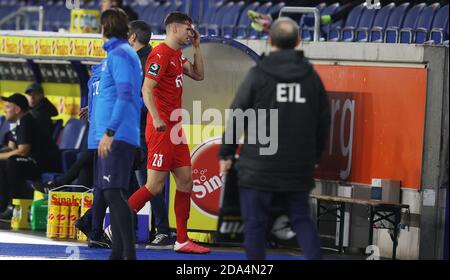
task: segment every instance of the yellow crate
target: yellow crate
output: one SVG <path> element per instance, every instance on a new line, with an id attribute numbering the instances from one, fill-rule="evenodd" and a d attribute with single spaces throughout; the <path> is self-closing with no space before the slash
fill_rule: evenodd
<path id="1" fill-rule="evenodd" d="M 81 216 L 82 216 L 92 207 L 93 201 L 93 196 L 92 189 L 87 191 L 82 194 L 81 212 Z M 80 240 L 86 241 L 87 240 L 87 236 L 80 231 L 78 233 L 77 239 Z"/>
<path id="2" fill-rule="evenodd" d="M 49 192 L 49 202 L 47 230 L 47 238 L 66 239 L 77 239 L 77 231 L 74 225 L 75 220 L 80 216 L 80 210 L 82 205 L 83 193 L 90 189 L 86 187 L 78 185 L 64 185 Z M 67 191 L 68 188 L 78 190 L 76 191 Z"/>

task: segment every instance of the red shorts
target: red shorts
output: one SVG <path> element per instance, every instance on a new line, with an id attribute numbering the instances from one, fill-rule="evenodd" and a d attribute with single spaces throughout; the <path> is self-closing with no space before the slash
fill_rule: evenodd
<path id="1" fill-rule="evenodd" d="M 191 166 L 191 160 L 189 148 L 185 141 L 181 143 L 173 143 L 170 135 L 172 128 L 171 126 L 167 126 L 165 131 L 156 131 L 150 123 L 151 127 L 147 127 L 146 136 L 146 141 L 148 149 L 147 169 L 163 171 L 168 171 L 185 166 Z M 184 133 L 182 129 L 180 133 Z"/>

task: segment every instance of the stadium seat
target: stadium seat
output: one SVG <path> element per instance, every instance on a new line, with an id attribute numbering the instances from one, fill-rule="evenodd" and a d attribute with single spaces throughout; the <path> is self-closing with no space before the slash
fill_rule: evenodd
<path id="1" fill-rule="evenodd" d="M 154 17 L 156 17 L 156 11 L 158 10 L 158 6 L 160 6 L 160 3 L 158 2 L 151 2 L 146 6 L 142 6 L 142 10 L 138 14 L 140 19 L 145 21 L 148 25 L 151 25 L 153 18 Z M 152 33 L 156 33 L 153 31 L 152 29 Z"/>
<path id="2" fill-rule="evenodd" d="M 239 21 L 236 27 L 235 34 L 235 38 L 240 39 L 246 38 L 248 36 L 249 32 L 250 19 L 248 18 L 247 13 L 250 10 L 258 10 L 256 9 L 260 6 L 260 2 L 253 2 L 243 9 L 240 16 Z"/>
<path id="3" fill-rule="evenodd" d="M 303 41 L 309 41 L 313 40 L 314 31 L 314 27 L 313 26 L 309 26 L 304 24 L 304 20 L 309 17 L 313 23 L 315 17 L 311 14 L 305 14 L 300 18 L 300 22 L 299 22 L 301 37 Z M 323 11 L 326 5 L 327 4 L 322 2 L 315 6 L 319 11 L 320 15 L 322 15 L 322 11 Z M 320 38 L 320 33 L 319 36 Z"/>
<path id="4" fill-rule="evenodd" d="M 440 8 L 440 4 L 438 3 L 434 3 L 424 9 L 419 18 L 415 29 L 413 32 L 413 42 L 417 43 L 418 44 L 423 44 L 426 40 L 427 42 L 428 35 L 431 29 L 431 26 L 436 13 L 439 9 Z M 447 11 L 446 10 L 448 16 L 448 9 Z"/>
<path id="5" fill-rule="evenodd" d="M 235 4 L 233 2 L 229 2 L 219 8 L 214 18 L 213 23 L 208 25 L 207 30 L 207 35 L 214 36 L 220 36 L 220 31 L 224 17 L 230 11 L 231 11 Z"/>
<path id="6" fill-rule="evenodd" d="M 371 42 L 383 42 L 384 35 L 384 31 L 388 23 L 388 21 L 392 13 L 395 9 L 395 3 L 388 3 L 390 4 L 386 5 L 379 10 L 374 20 L 374 22 L 372 28 L 371 28 L 369 33 L 370 33 L 367 37 L 369 38 Z M 366 41 L 368 40 L 363 40 Z"/>
<path id="7" fill-rule="evenodd" d="M 383 41 L 387 43 L 396 43 L 397 41 L 398 35 L 398 31 L 401 27 L 410 7 L 410 3 L 405 3 L 395 8 L 390 17 L 385 31 L 384 33 L 384 37 Z M 377 38 L 375 34 L 373 38 Z"/>
<path id="8" fill-rule="evenodd" d="M 56 143 L 58 139 L 62 130 L 63 126 L 63 121 L 60 119 L 52 122 L 52 138 Z"/>
<path id="9" fill-rule="evenodd" d="M 421 3 L 412 7 L 408 12 L 405 18 L 401 28 L 398 29 L 395 43 L 400 42 L 404 42 L 408 43 L 412 41 L 412 37 L 413 33 L 412 32 L 415 28 L 417 24 L 418 19 L 420 15 L 426 6 L 426 4 L 425 3 Z"/>
<path id="10" fill-rule="evenodd" d="M 165 2 L 165 3 L 158 6 L 157 6 L 153 12 L 153 16 L 152 16 L 150 24 L 152 32 L 152 33 L 157 34 L 163 34 L 164 32 L 163 28 L 162 27 L 164 19 L 167 15 L 167 11 L 171 8 L 171 3 L 169 2 Z"/>
<path id="11" fill-rule="evenodd" d="M 431 28 L 430 37 L 430 42 L 434 44 L 442 44 L 443 42 L 444 41 L 448 39 L 448 26 L 449 10 L 449 6 L 448 4 L 439 9 L 439 10 L 436 14 Z"/>
<path id="12" fill-rule="evenodd" d="M 217 13 L 222 6 L 222 2 L 219 2 L 215 4 L 210 6 L 209 6 L 201 22 L 198 27 L 198 31 L 199 31 L 201 35 L 207 35 L 207 29 L 209 25 L 214 23 L 214 20 Z"/>
<path id="13" fill-rule="evenodd" d="M 221 27 L 222 28 L 221 33 L 222 37 L 228 38 L 232 38 L 235 34 L 235 29 L 242 11 L 244 9 L 245 3 L 244 1 L 239 1 L 241 2 L 236 3 L 224 17 Z M 244 16 L 247 17 L 247 15 Z"/>
<path id="14" fill-rule="evenodd" d="M 352 36 L 351 38 L 348 38 L 348 41 L 366 42 L 369 41 L 369 31 L 372 27 L 377 14 L 379 10 L 377 9 L 371 9 L 365 8 L 362 13 L 360 21 L 358 27 L 353 31 Z"/>
<path id="15" fill-rule="evenodd" d="M 66 123 L 66 125 L 62 131 L 59 144 L 58 146 L 62 153 L 62 168 L 64 172 L 67 171 L 76 159 L 76 155 L 79 151 L 87 130 L 87 123 L 84 121 L 72 118 Z"/>
<path id="16" fill-rule="evenodd" d="M 339 3 L 334 3 L 328 6 L 323 9 L 321 15 L 331 15 L 335 13 L 338 9 L 339 7 Z M 321 40 L 324 40 L 328 38 L 328 34 L 330 33 L 330 29 L 332 24 L 326 24 L 321 26 Z"/>
<path id="17" fill-rule="evenodd" d="M 6 120 L 4 116 L 2 116 L 2 121 L 0 127 L 0 147 L 6 146 L 7 145 L 7 141 L 6 136 L 7 134 L 10 130 L 10 123 Z"/>
<path id="18" fill-rule="evenodd" d="M 86 141 L 87 135 L 87 122 L 82 120 L 71 118 L 63 129 L 60 137 L 58 146 L 61 152 L 61 156 L 62 172 L 67 172 L 76 160 L 81 148 L 84 141 Z M 48 172 L 44 172 L 41 176 L 41 181 L 43 182 L 54 181 L 62 173 Z"/>
<path id="19" fill-rule="evenodd" d="M 339 25 L 332 24 L 332 28 L 329 37 L 329 41 L 340 41 L 342 37 L 343 38 L 347 38 L 351 36 L 353 36 L 353 31 L 359 23 L 363 9 L 365 8 L 364 4 L 361 4 L 352 9 L 352 10 L 348 15 L 343 28 L 341 29 Z M 344 29 L 346 31 L 345 36 L 347 37 L 344 37 L 344 32 L 343 34 Z"/>

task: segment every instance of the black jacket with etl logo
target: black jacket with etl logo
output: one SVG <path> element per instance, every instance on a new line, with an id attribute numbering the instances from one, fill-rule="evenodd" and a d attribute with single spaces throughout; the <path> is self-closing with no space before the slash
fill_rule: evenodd
<path id="1" fill-rule="evenodd" d="M 320 159 L 328 133 L 330 124 L 330 114 L 327 94 L 319 77 L 301 51 L 289 50 L 284 50 L 271 53 L 250 70 L 240 87 L 230 109 L 242 109 L 249 118 L 244 118 L 244 126 L 245 140 L 240 152 L 240 156 L 236 164 L 239 185 L 257 189 L 277 192 L 304 191 L 311 190 L 314 186 L 313 174 L 315 165 Z M 234 156 L 236 149 L 236 142 L 226 142 L 221 148 L 219 157 L 225 159 Z M 230 121 L 236 118 L 230 118 L 222 141 L 226 141 L 230 134 L 236 133 L 236 129 L 230 129 Z"/>

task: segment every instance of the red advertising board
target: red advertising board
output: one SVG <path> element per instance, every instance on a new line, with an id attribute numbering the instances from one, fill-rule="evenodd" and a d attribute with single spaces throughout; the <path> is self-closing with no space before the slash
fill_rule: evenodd
<path id="1" fill-rule="evenodd" d="M 403 188 L 420 189 L 421 179 L 424 125 L 425 115 L 427 73 L 425 68 L 411 68 L 364 66 L 347 66 L 315 65 L 329 95 L 332 120 L 329 142 L 326 147 L 322 161 L 316 173 L 316 178 L 367 184 L 371 184 L 372 178 L 379 178 L 400 180 Z"/>

